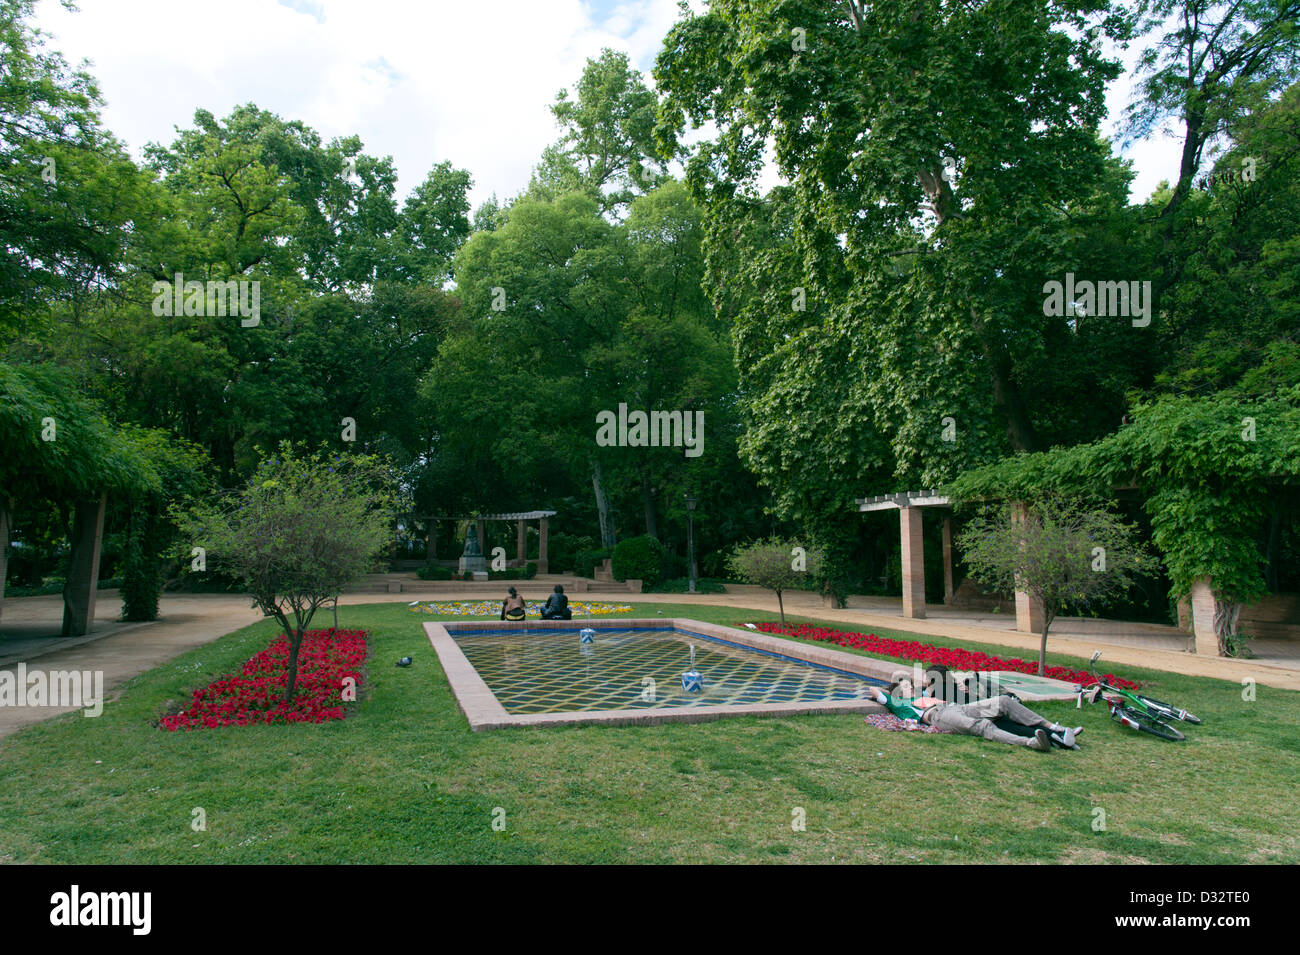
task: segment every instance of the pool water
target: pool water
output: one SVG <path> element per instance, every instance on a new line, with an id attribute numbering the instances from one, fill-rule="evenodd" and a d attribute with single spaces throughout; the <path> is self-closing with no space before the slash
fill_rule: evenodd
<path id="1" fill-rule="evenodd" d="M 668 629 L 596 630 L 593 644 L 580 644 L 579 626 L 569 630 L 534 630 L 492 631 L 455 634 L 457 645 L 509 714 L 529 714 L 843 700 L 868 700 L 871 687 L 885 685 L 881 681 L 741 646 L 702 635 Z M 695 645 L 694 669 L 703 676 L 702 692 L 683 691 L 680 675 L 691 669 L 690 646 Z"/>

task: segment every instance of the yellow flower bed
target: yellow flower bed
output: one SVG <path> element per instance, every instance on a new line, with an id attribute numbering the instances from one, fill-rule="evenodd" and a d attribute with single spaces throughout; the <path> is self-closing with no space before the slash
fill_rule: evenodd
<path id="1" fill-rule="evenodd" d="M 409 606 L 409 611 L 444 616 L 485 617 L 500 617 L 501 601 L 414 601 Z M 632 612 L 632 606 L 603 603 L 590 603 L 583 601 L 573 601 L 568 605 L 574 616 L 604 616 Z M 527 614 L 540 617 L 543 602 L 528 603 L 526 610 Z"/>

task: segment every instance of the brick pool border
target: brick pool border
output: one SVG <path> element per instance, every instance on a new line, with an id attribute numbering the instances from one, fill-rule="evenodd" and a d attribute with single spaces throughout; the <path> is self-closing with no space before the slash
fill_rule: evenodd
<path id="1" fill-rule="evenodd" d="M 736 716 L 782 716 L 812 714 L 887 712 L 878 704 L 859 700 L 725 705 L 627 710 L 608 710 L 545 714 L 509 714 L 457 645 L 452 633 L 510 629 L 531 630 L 589 628 L 600 630 L 621 630 L 642 627 L 686 631 L 879 680 L 891 680 L 896 673 L 909 671 L 902 663 L 876 660 L 824 647 L 812 646 L 755 632 L 684 618 L 657 617 L 632 619 L 581 619 L 569 621 L 530 620 L 515 624 L 495 620 L 428 622 L 423 624 L 459 706 L 474 731 L 518 727 L 581 725 L 651 725 L 668 722 L 701 722 Z"/>

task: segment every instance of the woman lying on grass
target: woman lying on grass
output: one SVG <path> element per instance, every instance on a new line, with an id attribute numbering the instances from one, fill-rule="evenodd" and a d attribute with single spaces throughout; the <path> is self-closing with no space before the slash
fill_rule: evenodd
<path id="1" fill-rule="evenodd" d="M 918 722 L 947 732 L 978 736 L 1011 745 L 1019 745 L 1045 752 L 1051 749 L 1054 737 L 1064 747 L 1075 748 L 1075 737 L 1082 731 L 1082 727 L 1069 728 L 1049 721 L 1006 695 L 964 704 L 951 703 L 929 696 L 914 696 L 910 681 L 904 680 L 889 684 L 887 691 L 873 690 L 873 697 L 897 717 Z M 1008 719 L 1019 725 L 1034 728 L 1034 736 L 1025 737 L 999 728 L 994 721 L 1000 718 Z"/>

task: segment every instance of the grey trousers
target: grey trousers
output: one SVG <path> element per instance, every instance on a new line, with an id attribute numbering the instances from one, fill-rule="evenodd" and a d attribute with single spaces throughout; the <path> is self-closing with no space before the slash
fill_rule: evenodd
<path id="1" fill-rule="evenodd" d="M 1000 696 L 967 704 L 937 704 L 930 709 L 929 724 L 949 732 L 980 736 L 987 739 L 1008 744 L 1026 746 L 1034 737 L 1022 737 L 999 728 L 992 721 L 999 717 L 1006 717 L 1024 726 L 1049 729 L 1053 724 L 1009 697 Z"/>

